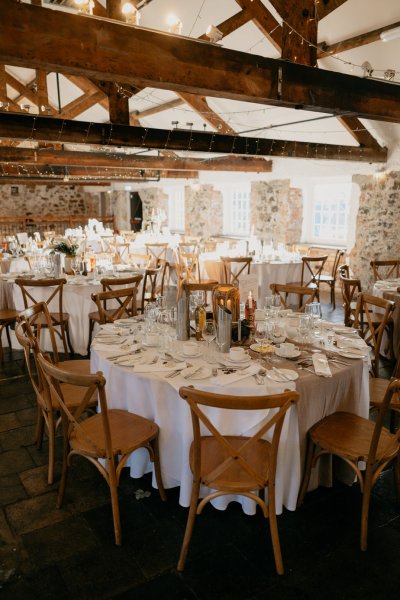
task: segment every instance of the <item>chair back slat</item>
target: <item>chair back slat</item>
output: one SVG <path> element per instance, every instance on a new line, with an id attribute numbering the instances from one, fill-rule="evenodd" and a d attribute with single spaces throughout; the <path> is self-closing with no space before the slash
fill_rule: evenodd
<path id="1" fill-rule="evenodd" d="M 235 287 L 239 287 L 239 283 L 240 275 L 244 273 L 250 274 L 252 259 L 251 255 L 250 257 L 220 257 L 223 264 L 224 272 L 224 283 L 235 286 Z"/>
<path id="2" fill-rule="evenodd" d="M 327 254 L 323 256 L 306 256 L 302 257 L 302 264 L 301 285 L 305 287 L 312 285 L 318 286 L 318 281 L 319 277 L 322 273 L 325 263 L 328 257 Z"/>
<path id="3" fill-rule="evenodd" d="M 386 260 L 372 260 L 370 263 L 373 275 L 375 281 L 379 280 L 383 280 L 393 278 L 400 278 L 400 259 L 388 259 Z"/>
<path id="4" fill-rule="evenodd" d="M 95 302 L 100 316 L 100 321 L 102 324 L 109 323 L 113 323 L 116 319 L 131 317 L 137 314 L 136 298 L 137 292 L 137 286 L 132 287 L 113 290 L 91 295 L 92 300 Z M 110 307 L 107 303 L 111 300 L 115 305 Z"/>
<path id="5" fill-rule="evenodd" d="M 298 302 L 296 310 L 300 312 L 305 312 L 305 307 L 317 299 L 317 288 L 309 288 L 304 286 L 300 286 L 292 284 L 282 284 L 272 283 L 270 287 L 272 294 L 279 294 L 283 308 L 287 309 L 291 308 L 289 301 L 289 295 L 292 294 L 298 296 Z"/>

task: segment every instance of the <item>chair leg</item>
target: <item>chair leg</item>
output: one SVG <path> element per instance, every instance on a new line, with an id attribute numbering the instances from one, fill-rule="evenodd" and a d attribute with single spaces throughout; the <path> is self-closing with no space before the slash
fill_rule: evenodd
<path id="1" fill-rule="evenodd" d="M 165 489 L 163 484 L 160 465 L 160 457 L 159 452 L 158 437 L 153 440 L 152 447 L 153 445 L 154 461 L 154 467 L 156 480 L 160 496 L 163 501 L 167 500 Z"/>
<path id="2" fill-rule="evenodd" d="M 362 500 L 361 521 L 361 527 L 360 546 L 363 551 L 367 550 L 368 521 L 370 501 L 372 484 L 371 483 L 372 475 L 367 471 L 364 482 L 364 487 Z"/>
<path id="3" fill-rule="evenodd" d="M 65 325 L 65 329 L 67 341 L 70 356 L 71 358 L 75 355 L 74 350 L 71 342 L 70 335 L 69 324 L 67 321 Z"/>
<path id="4" fill-rule="evenodd" d="M 310 479 L 311 473 L 311 469 L 313 461 L 314 456 L 315 444 L 308 435 L 308 445 L 307 452 L 306 461 L 304 469 L 303 479 L 301 484 L 298 498 L 297 502 L 297 506 L 299 506 L 303 503 L 305 495 L 307 491 Z"/>
<path id="5" fill-rule="evenodd" d="M 10 325 L 10 323 L 7 323 L 5 326 L 7 339 L 8 341 L 9 348 L 11 349 L 12 347 L 10 335 L 9 329 Z"/>
<path id="6" fill-rule="evenodd" d="M 42 411 L 38 405 L 37 423 L 35 441 L 37 449 L 41 450 L 42 446 L 44 429 L 44 417 L 42 413 Z"/>
<path id="7" fill-rule="evenodd" d="M 269 519 L 270 531 L 277 573 L 280 575 L 284 575 L 284 570 L 282 557 L 277 522 L 275 503 L 275 485 L 269 485 L 268 487 Z"/>
<path id="8" fill-rule="evenodd" d="M 55 429 L 54 422 L 52 422 L 48 432 L 49 445 L 48 470 L 48 483 L 49 485 L 53 484 L 54 480 L 54 464 L 55 442 Z"/>
<path id="9" fill-rule="evenodd" d="M 119 546 L 122 542 L 121 526 L 120 519 L 119 505 L 118 496 L 118 487 L 116 474 L 115 469 L 115 465 L 112 459 L 111 460 L 107 460 L 108 480 L 110 491 L 112 510 L 114 530 L 115 540 L 115 544 Z"/>
<path id="10" fill-rule="evenodd" d="M 87 353 L 90 354 L 90 350 L 92 338 L 94 327 L 94 322 L 91 318 L 89 321 L 89 337 L 88 342 Z"/>
<path id="11" fill-rule="evenodd" d="M 200 486 L 200 479 L 193 481 L 191 500 L 186 528 L 177 567 L 177 571 L 183 571 L 185 564 L 191 538 L 196 517 L 197 505 L 199 496 Z"/>
<path id="12" fill-rule="evenodd" d="M 65 324 L 61 323 L 60 325 L 61 337 L 65 354 L 67 355 L 68 354 L 68 350 L 66 338 L 66 328 Z"/>
<path id="13" fill-rule="evenodd" d="M 59 487 L 57 501 L 57 505 L 56 503 L 57 508 L 61 508 L 63 502 L 68 472 L 69 449 L 69 445 L 68 440 L 64 433 L 64 449 L 63 458 L 62 473 Z"/>
<path id="14" fill-rule="evenodd" d="M 330 283 L 331 293 L 331 306 L 332 304 L 334 311 L 336 307 L 335 286 L 335 283 L 334 281 L 331 285 Z"/>

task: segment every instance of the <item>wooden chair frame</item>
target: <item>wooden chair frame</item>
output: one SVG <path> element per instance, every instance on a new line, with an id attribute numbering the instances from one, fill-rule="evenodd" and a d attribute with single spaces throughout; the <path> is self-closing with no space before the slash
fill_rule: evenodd
<path id="1" fill-rule="evenodd" d="M 194 438 L 190 452 L 190 464 L 193 475 L 193 482 L 191 500 L 186 529 L 177 568 L 182 572 L 185 564 L 196 516 L 210 500 L 222 495 L 237 494 L 253 499 L 261 508 L 265 517 L 269 517 L 271 536 L 277 573 L 284 574 L 275 509 L 275 483 L 277 455 L 281 432 L 286 412 L 299 398 L 299 394 L 294 391 L 268 396 L 237 396 L 214 394 L 189 387 L 182 387 L 179 391 L 180 395 L 189 405 L 191 412 Z M 231 410 L 258 410 L 275 409 L 251 437 L 222 435 L 210 418 L 199 406 L 213 407 Z M 204 497 L 198 504 L 201 484 L 216 490 Z M 268 506 L 254 490 L 263 491 L 268 487 Z M 210 435 L 201 434 L 200 424 L 204 427 Z M 272 437 L 271 442 L 264 439 L 268 431 Z M 208 464 L 208 460 L 212 454 L 212 464 Z"/>
<path id="2" fill-rule="evenodd" d="M 32 279 L 16 278 L 15 283 L 20 287 L 25 308 L 40 303 L 34 296 L 32 292 L 26 288 L 50 288 L 49 295 L 44 301 L 48 307 L 52 300 L 58 300 L 58 312 L 49 312 L 50 318 L 54 333 L 62 340 L 65 354 L 69 353 L 73 355 L 74 351 L 71 343 L 69 329 L 69 314 L 63 311 L 63 287 L 66 282 L 66 278 L 54 279 Z M 42 327 L 47 327 L 46 321 L 41 324 Z M 40 337 L 37 338 L 40 342 Z"/>
<path id="3" fill-rule="evenodd" d="M 166 500 L 161 474 L 158 446 L 158 437 L 159 429 L 157 425 L 145 418 L 126 411 L 108 409 L 105 388 L 106 382 L 101 372 L 89 375 L 78 375 L 69 373 L 51 364 L 44 355 L 38 354 L 38 363 L 44 378 L 44 393 L 56 397 L 61 411 L 64 439 L 64 454 L 62 474 L 56 506 L 61 507 L 65 491 L 68 468 L 73 457 L 79 455 L 89 460 L 98 470 L 108 484 L 110 491 L 114 528 L 115 541 L 116 545 L 121 545 L 121 528 L 118 497 L 118 486 L 121 473 L 130 455 L 139 448 L 146 448 L 154 465 L 155 475 L 161 499 Z M 87 389 L 78 407 L 74 413 L 70 411 L 65 400 L 62 384 Z M 78 420 L 86 410 L 91 399 L 94 395 L 98 396 L 101 413 L 82 421 Z M 116 467 L 117 456 L 121 457 Z"/>
<path id="4" fill-rule="evenodd" d="M 384 331 L 388 330 L 388 334 L 392 340 L 393 335 L 393 331 L 388 329 L 394 324 L 391 317 L 395 307 L 395 302 L 364 293 L 360 293 L 358 297 L 355 313 L 353 327 L 358 330 L 361 336 L 367 344 L 373 347 L 374 351 L 374 357 L 371 361 L 373 374 L 377 377 L 379 372 L 379 364 L 380 348 Z M 378 308 L 384 311 L 383 314 L 375 313 L 373 308 Z"/>
<path id="5" fill-rule="evenodd" d="M 319 287 L 319 283 L 320 277 L 326 261 L 329 255 L 325 255 L 323 256 L 303 256 L 302 259 L 301 286 L 307 287 L 312 286 Z"/>
<path id="6" fill-rule="evenodd" d="M 340 268 L 339 273 L 339 277 L 341 285 L 344 313 L 344 324 L 347 326 L 352 326 L 354 321 L 354 316 L 356 304 L 358 296 L 362 292 L 360 279 L 351 278 L 343 276 L 345 269 Z M 347 273 L 349 272 L 349 268 L 347 266 Z"/>
<path id="7" fill-rule="evenodd" d="M 336 308 L 335 288 L 336 286 L 337 275 L 340 263 L 344 256 L 345 251 L 341 249 L 337 249 L 335 255 L 332 267 L 332 271 L 330 275 L 326 275 L 321 273 L 319 277 L 319 284 L 327 284 L 330 289 L 330 301 L 334 309 Z"/>
<path id="8" fill-rule="evenodd" d="M 136 298 L 137 292 L 137 287 L 128 287 L 130 288 L 125 288 L 92 294 L 91 297 L 96 304 L 100 318 L 100 324 L 111 323 L 118 319 L 131 317 L 137 314 Z M 116 302 L 117 306 L 110 308 L 106 308 L 108 300 Z"/>
<path id="9" fill-rule="evenodd" d="M 375 281 L 393 278 L 400 278 L 400 259 L 388 259 L 386 260 L 371 260 L 370 264 Z M 385 273 L 383 275 L 379 270 L 386 267 Z"/>
<path id="10" fill-rule="evenodd" d="M 224 272 L 224 283 L 235 286 L 235 287 L 239 287 L 239 279 L 241 274 L 247 271 L 247 274 L 250 274 L 251 265 L 252 261 L 252 257 L 220 257 L 223 264 Z M 237 267 L 235 270 L 235 264 Z"/>
<path id="11" fill-rule="evenodd" d="M 5 329 L 10 350 L 12 347 L 9 329 L 10 325 L 16 322 L 18 314 L 18 311 L 11 309 L 3 308 L 5 309 L 0 309 L 0 361 L 3 362 L 4 360 L 4 353 L 2 343 L 2 333 Z"/>
<path id="12" fill-rule="evenodd" d="M 290 284 L 283 284 L 271 283 L 270 287 L 272 294 L 279 294 L 281 299 L 281 304 L 285 310 L 291 308 L 288 302 L 288 296 L 291 294 L 297 295 L 299 299 L 297 309 L 298 312 L 305 312 L 305 306 L 317 300 L 317 290 L 318 289 Z M 309 298 L 305 301 L 303 300 L 307 297 Z"/>
<path id="13" fill-rule="evenodd" d="M 390 380 L 377 377 L 370 377 L 369 383 L 370 393 L 370 413 L 373 413 L 381 409 L 382 403 L 389 385 L 393 379 L 400 379 L 400 355 L 399 355 Z M 390 413 L 390 431 L 395 433 L 396 427 L 396 414 L 400 416 L 400 394 L 394 393 L 389 407 Z"/>
<path id="14" fill-rule="evenodd" d="M 145 244 L 145 246 L 147 253 L 150 257 L 151 262 L 154 263 L 154 267 L 156 268 L 160 266 L 160 261 L 167 261 L 167 257 L 168 243 L 155 243 L 151 244 Z"/>
<path id="15" fill-rule="evenodd" d="M 360 544 L 361 550 L 367 550 L 368 520 L 371 492 L 380 474 L 391 462 L 395 462 L 395 472 L 397 492 L 400 496 L 400 428 L 396 434 L 392 434 L 383 426 L 393 395 L 400 393 L 400 379 L 394 379 L 389 385 L 375 423 L 352 413 L 341 412 L 333 413 L 312 426 L 308 433 L 308 447 L 304 475 L 298 498 L 298 506 L 302 504 L 309 485 L 311 470 L 319 458 L 324 455 L 334 455 L 345 461 L 352 469 L 357 477 L 362 495 L 361 526 Z M 366 462 L 366 470 L 364 476 L 359 467 L 360 460 Z"/>

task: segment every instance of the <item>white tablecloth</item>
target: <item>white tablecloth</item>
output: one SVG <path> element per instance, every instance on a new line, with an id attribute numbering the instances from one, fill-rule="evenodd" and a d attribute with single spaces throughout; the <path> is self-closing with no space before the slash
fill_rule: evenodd
<path id="1" fill-rule="evenodd" d="M 301 279 L 301 274 L 302 262 L 283 262 L 273 261 L 271 262 L 251 262 L 250 273 L 257 275 L 258 279 L 258 299 L 257 297 L 258 306 L 262 308 L 264 304 L 264 297 L 271 294 L 270 283 L 277 283 L 282 284 L 290 282 L 299 282 Z M 223 265 L 220 259 L 212 258 L 208 258 L 206 253 L 200 256 L 200 270 L 202 278 L 216 279 L 220 282 L 224 282 L 224 272 Z"/>
<path id="2" fill-rule="evenodd" d="M 84 278 L 82 278 L 83 284 L 66 283 L 63 289 L 63 310 L 70 315 L 69 323 L 71 343 L 75 353 L 86 356 L 89 337 L 89 322 L 88 313 L 96 310 L 96 306 L 91 298 L 91 294 L 100 292 L 102 288 L 99 281 L 96 285 Z M 0 308 L 12 308 L 18 310 L 23 310 L 24 306 L 21 292 L 19 288 L 12 279 L 3 279 L 0 280 Z M 32 288 L 32 295 L 39 301 L 46 300 L 50 293 L 48 288 Z M 51 311 L 58 311 L 58 302 L 52 301 L 49 307 Z M 12 345 L 16 348 L 21 348 L 16 339 L 12 335 Z M 44 335 L 44 349 L 51 349 L 45 334 Z M 56 337 L 59 350 L 63 351 L 62 342 Z M 121 277 L 133 275 L 128 273 L 120 272 Z M 141 291 L 139 289 L 137 297 L 139 301 Z M 71 282 L 71 278 L 66 278 Z"/>
<path id="3" fill-rule="evenodd" d="M 5 274 L 10 272 L 14 273 L 18 273 L 27 272 L 29 269 L 29 265 L 27 261 L 26 261 L 24 257 L 15 257 L 13 258 L 3 258 L 0 262 L 0 267 L 1 273 Z"/>
<path id="4" fill-rule="evenodd" d="M 324 416 L 338 410 L 348 410 L 367 417 L 369 403 L 368 366 L 361 361 L 350 361 L 348 367 L 333 368 L 333 378 L 320 378 L 303 370 L 297 383 L 282 384 L 270 383 L 266 386 L 257 386 L 252 376 L 224 387 L 213 385 L 212 378 L 193 382 L 180 376 L 167 380 L 160 374 L 135 374 L 132 368 L 119 366 L 107 360 L 105 352 L 92 348 L 91 359 L 92 371 L 103 371 L 107 381 L 106 389 L 110 408 L 124 409 L 141 415 L 155 421 L 160 427 L 160 451 L 163 480 L 166 488 L 180 486 L 179 502 L 183 506 L 189 506 L 192 478 L 188 460 L 190 444 L 193 438 L 190 411 L 185 401 L 180 398 L 178 391 L 181 386 L 193 384 L 198 388 L 218 393 L 234 393 L 240 395 L 269 393 L 281 391 L 286 387 L 297 388 L 301 396 L 298 404 L 290 409 L 284 424 L 278 458 L 276 489 L 277 514 L 281 513 L 284 507 L 295 511 L 304 460 L 306 433 L 310 426 Z M 213 409 L 224 432 L 234 434 L 246 434 L 266 416 L 264 411 L 236 411 L 227 416 L 225 411 Z M 138 451 L 131 456 L 127 464 L 131 468 L 131 477 L 139 477 L 152 469 L 145 451 Z M 330 469 L 322 460 L 322 466 L 311 481 L 310 487 L 316 487 L 318 483 L 331 484 Z M 255 511 L 254 503 L 246 499 L 240 499 L 245 512 L 251 514 Z M 229 500 L 223 496 L 214 503 L 218 508 L 224 509 Z M 192 363 L 204 364 L 200 358 Z"/>

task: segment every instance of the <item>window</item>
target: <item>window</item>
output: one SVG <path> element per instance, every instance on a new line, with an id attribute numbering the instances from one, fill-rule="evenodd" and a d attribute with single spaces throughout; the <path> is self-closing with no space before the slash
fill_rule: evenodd
<path id="1" fill-rule="evenodd" d="M 185 210 L 185 204 L 184 187 L 180 187 L 178 188 L 170 188 L 167 190 L 168 196 L 168 226 L 171 231 L 184 232 L 185 226 L 185 220 L 184 216 Z"/>
<path id="2" fill-rule="evenodd" d="M 351 182 L 331 182 L 327 183 L 317 183 L 309 188 L 311 199 L 311 212 L 306 234 L 306 240 L 311 242 L 346 245 L 349 233 L 349 216 L 352 190 L 352 186 Z"/>
<path id="3" fill-rule="evenodd" d="M 222 189 L 224 200 L 224 233 L 226 234 L 244 236 L 249 234 L 250 230 L 250 184 L 240 184 L 236 185 L 228 186 Z"/>

